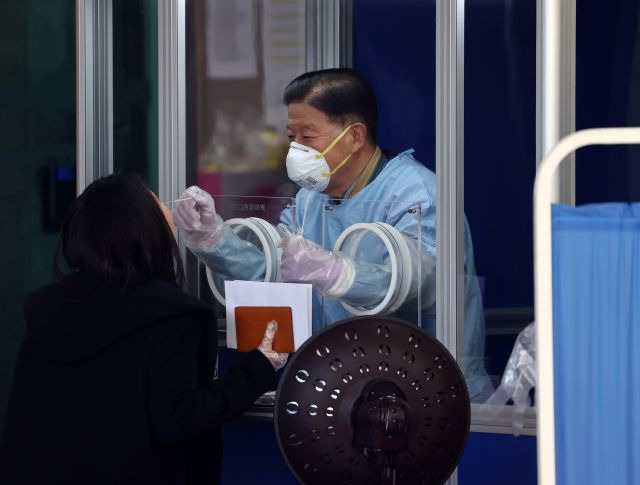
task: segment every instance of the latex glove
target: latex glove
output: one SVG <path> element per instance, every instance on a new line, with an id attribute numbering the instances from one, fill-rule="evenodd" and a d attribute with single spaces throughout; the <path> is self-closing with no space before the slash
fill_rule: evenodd
<path id="1" fill-rule="evenodd" d="M 175 223 L 184 233 L 185 245 L 191 249 L 204 251 L 215 245 L 222 239 L 223 233 L 223 221 L 220 215 L 215 212 L 215 202 L 209 193 L 196 186 L 191 186 L 184 191 L 180 198 L 184 199 L 177 202 L 172 214 Z"/>
<path id="2" fill-rule="evenodd" d="M 317 244 L 302 237 L 288 233 L 282 240 L 280 244 L 283 248 L 281 259 L 281 274 L 284 282 L 309 283 L 316 289 L 326 296 L 337 298 L 346 292 L 353 282 L 354 271 L 352 263 L 341 254 L 327 251 Z"/>
<path id="3" fill-rule="evenodd" d="M 277 322 L 273 320 L 268 323 L 262 342 L 257 349 L 269 360 L 275 371 L 281 369 L 285 364 L 288 358 L 289 353 L 278 353 L 272 348 L 275 335 L 277 328 Z"/>
<path id="4" fill-rule="evenodd" d="M 493 394 L 489 397 L 484 405 L 480 408 L 486 416 L 496 416 L 500 408 L 511 399 L 513 401 L 512 412 L 513 434 L 517 436 L 521 433 L 525 420 L 525 412 L 531 405 L 530 390 L 536 387 L 537 381 L 536 353 L 535 344 L 535 322 L 532 322 L 519 333 L 508 361 L 500 384 Z"/>

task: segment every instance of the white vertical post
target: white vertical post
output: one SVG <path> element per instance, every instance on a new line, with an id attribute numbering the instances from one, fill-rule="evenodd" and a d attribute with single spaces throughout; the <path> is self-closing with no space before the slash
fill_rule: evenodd
<path id="1" fill-rule="evenodd" d="M 352 63 L 352 0 L 306 0 L 306 70 L 311 71 L 321 69 L 340 67 L 350 67 Z"/>
<path id="2" fill-rule="evenodd" d="M 186 28 L 186 0 L 163 0 L 158 2 L 158 195 L 161 200 L 165 201 L 178 199 L 186 185 L 186 65 L 185 58 Z M 185 263 L 187 291 L 197 296 L 199 278 L 198 265 L 192 257 L 188 258 L 184 242 L 179 234 L 178 242 L 181 256 Z"/>
<path id="3" fill-rule="evenodd" d="M 186 184 L 186 117 L 185 78 L 186 74 L 185 57 L 185 0 L 164 0 L 158 3 L 158 118 L 159 196 L 161 200 L 173 200 L 179 197 Z"/>
<path id="4" fill-rule="evenodd" d="M 437 307 L 437 337 L 458 360 L 463 356 L 459 350 L 462 344 L 461 332 L 464 327 L 464 234 L 464 76 L 464 0 L 438 0 L 436 4 L 436 127 L 437 229 L 436 247 L 437 259 L 437 285 L 436 289 Z"/>
<path id="5" fill-rule="evenodd" d="M 436 309 L 436 336 L 447 348 L 462 366 L 463 365 L 464 291 L 464 79 L 464 0 L 436 0 L 436 175 L 437 179 L 436 224 Z M 457 472 L 453 472 L 447 483 L 457 484 Z"/>
<path id="6" fill-rule="evenodd" d="M 576 9 L 575 0 L 537 0 L 537 63 L 536 160 L 538 164 L 551 150 L 561 138 L 575 131 L 575 15 Z M 569 163 L 563 165 L 556 175 L 554 189 L 557 201 L 572 205 L 575 203 L 575 155 L 571 153 Z"/>
<path id="7" fill-rule="evenodd" d="M 76 54 L 77 72 L 76 76 L 77 120 L 77 139 L 76 188 L 79 195 L 93 180 L 113 172 L 113 103 L 112 20 L 112 0 L 76 0 Z"/>

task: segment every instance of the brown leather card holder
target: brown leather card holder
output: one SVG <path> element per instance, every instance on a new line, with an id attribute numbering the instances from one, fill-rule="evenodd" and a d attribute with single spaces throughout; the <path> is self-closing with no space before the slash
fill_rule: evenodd
<path id="1" fill-rule="evenodd" d="M 273 349 L 278 352 L 283 352 L 290 353 L 294 351 L 293 329 L 292 312 L 290 307 L 250 306 L 239 306 L 235 308 L 235 315 L 237 346 L 237 350 L 243 352 L 247 352 L 257 348 L 260 344 L 263 338 L 268 322 L 272 320 L 277 321 L 277 330 L 273 345 Z"/>

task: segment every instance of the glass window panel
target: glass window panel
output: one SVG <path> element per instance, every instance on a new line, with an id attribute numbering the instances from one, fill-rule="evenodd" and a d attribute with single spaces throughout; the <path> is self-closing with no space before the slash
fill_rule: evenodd
<path id="1" fill-rule="evenodd" d="M 473 237 L 476 265 L 482 288 L 486 322 L 486 342 L 485 365 L 495 384 L 499 382 L 517 335 L 533 319 L 532 210 L 532 192 L 535 175 L 535 5 L 525 2 L 485 2 L 470 0 L 466 2 L 465 21 L 465 210 Z M 600 3 L 590 0 L 578 0 L 576 6 L 576 130 L 596 127 L 637 125 L 639 109 L 636 77 L 640 63 L 637 46 L 637 2 L 624 0 L 616 3 L 615 8 L 603 9 Z M 576 153 L 576 203 L 617 200 L 637 200 L 640 189 L 637 179 L 639 149 L 635 147 L 589 147 Z M 595 30 L 601 33 L 596 38 L 592 35 Z"/>
<path id="2" fill-rule="evenodd" d="M 435 170 L 435 12 L 435 0 L 353 0 L 353 67 L 361 71 L 369 78 L 375 89 L 378 101 L 378 140 L 381 148 L 397 153 L 414 147 L 416 159 L 433 171 Z"/>
<path id="3" fill-rule="evenodd" d="M 607 4 L 607 8 L 595 0 L 576 0 L 576 129 L 635 126 L 640 126 L 640 48 L 638 4 L 637 0 L 620 0 Z M 636 146 L 608 146 L 604 147 L 589 147 L 576 152 L 576 204 L 611 201 L 640 201 L 640 148 Z"/>
<path id="4" fill-rule="evenodd" d="M 290 196 L 295 194 L 296 186 L 287 179 L 284 165 L 288 142 L 286 130 L 286 110 L 282 100 L 283 89 L 291 80 L 305 70 L 305 0 L 278 1 L 274 0 L 247 0 L 232 2 L 221 0 L 192 0 L 187 2 L 187 107 L 188 129 L 187 135 L 188 183 L 198 185 L 213 194 L 271 196 Z"/>
<path id="5" fill-rule="evenodd" d="M 408 148 L 415 148 L 414 157 L 431 170 L 435 171 L 435 28 L 429 29 L 424 26 L 435 26 L 436 5 L 434 1 L 422 1 L 356 0 L 353 4 L 353 64 L 371 79 L 378 96 L 379 112 L 379 142 L 382 148 L 398 153 Z M 464 371 L 472 400 L 476 402 L 482 401 L 490 395 L 493 387 L 485 367 L 485 323 L 481 300 L 481 289 L 486 278 L 478 278 L 474 266 L 474 251 L 479 252 L 475 240 L 475 230 L 465 224 L 465 327 L 463 331 L 466 337 L 463 347 Z M 421 325 L 433 333 L 436 313 L 425 315 L 425 305 L 421 302 Z M 433 217 L 421 225 L 424 229 L 432 232 L 431 237 L 435 243 L 435 216 L 423 213 L 421 217 Z M 422 292 L 429 289 L 433 298 L 435 291 L 432 280 Z M 435 211 L 433 203 L 430 208 Z M 533 90 L 535 100 L 535 84 Z"/>
<path id="6" fill-rule="evenodd" d="M 315 51 L 307 43 L 305 1 L 277 0 L 227 2 L 220 0 L 189 0 L 187 6 L 187 185 L 196 184 L 212 194 L 222 210 L 223 199 L 295 197 L 299 189 L 287 179 L 284 163 L 289 143 L 286 135 L 287 111 L 282 102 L 283 89 L 293 79 L 305 71 L 307 51 Z M 424 25 L 435 25 L 435 2 L 354 0 L 352 12 L 353 66 L 369 77 L 378 98 L 379 118 L 377 141 L 388 160 L 412 148 L 415 159 L 430 170 L 424 172 L 426 190 L 404 209 L 415 212 L 399 216 L 390 198 L 383 201 L 368 195 L 357 208 L 352 200 L 343 203 L 355 209 L 346 211 L 351 217 L 339 216 L 340 206 L 334 211 L 325 211 L 326 204 L 311 205 L 306 217 L 315 220 L 312 232 L 304 222 L 304 200 L 298 200 L 294 208 L 294 224 L 319 245 L 332 250 L 338 237 L 348 226 L 359 223 L 385 222 L 397 226 L 400 218 L 414 219 L 413 229 L 403 234 L 415 278 L 426 276 L 427 266 L 417 261 L 430 261 L 432 282 L 405 295 L 406 303 L 396 294 L 387 312 L 421 324 L 433 333 L 435 329 L 435 278 L 433 273 L 435 245 L 435 98 L 435 29 L 425 29 Z M 388 255 L 374 235 L 363 235 L 355 251 L 356 258 L 374 264 L 387 263 Z M 322 326 L 353 313 L 346 310 L 337 317 L 328 317 L 321 304 L 314 319 Z M 373 207 L 383 215 L 371 218 L 360 213 Z M 417 242 L 425 238 L 431 241 L 431 253 Z M 201 288 L 209 288 L 203 270 L 201 274 Z M 200 297 L 211 299 L 210 291 L 203 291 Z M 383 170 L 375 177 L 393 177 Z M 420 58 L 416 59 L 416 46 L 420 46 Z M 257 248 L 262 245 L 248 238 Z M 396 193 L 395 203 L 403 198 Z"/>
<path id="7" fill-rule="evenodd" d="M 533 318 L 532 192 L 536 166 L 535 156 L 536 42 L 536 2 L 524 2 L 467 0 L 465 10 L 464 128 L 465 176 L 465 212 L 468 222 L 484 309 L 486 332 L 484 359 L 477 365 L 484 365 L 495 386 L 499 384 L 517 335 Z"/>
<path id="8" fill-rule="evenodd" d="M 158 59 L 157 31 L 158 8 L 157 0 L 113 0 L 113 172 L 125 171 L 139 174 L 153 190 L 157 192 L 158 184 Z"/>
<path id="9" fill-rule="evenodd" d="M 75 197 L 76 181 L 75 14 L 75 3 L 66 1 L 9 0 L 0 3 L 0 17 L 4 26 L 0 30 L 0 143 L 3 151 L 0 160 L 0 231 L 3 235 L 0 252 L 0 263 L 3 273 L 0 283 L 0 430 L 2 426 L 15 361 L 24 330 L 22 302 L 25 295 L 52 280 L 51 267 L 61 221 L 68 206 Z"/>
<path id="10" fill-rule="evenodd" d="M 187 79 L 187 185 L 197 185 L 213 195 L 225 218 L 257 216 L 277 225 L 282 207 L 276 209 L 276 205 L 289 205 L 298 188 L 287 177 L 284 164 L 289 142 L 286 129 L 287 113 L 281 98 L 286 85 L 305 70 L 306 57 L 305 0 L 246 0 L 230 2 L 222 0 L 188 0 L 186 4 L 187 20 L 186 49 Z M 224 309 L 208 290 L 209 286 L 204 267 L 200 265 L 200 298 L 212 301 L 219 317 L 224 318 Z M 243 214 L 239 207 L 244 203 L 261 206 L 267 201 L 265 211 Z"/>

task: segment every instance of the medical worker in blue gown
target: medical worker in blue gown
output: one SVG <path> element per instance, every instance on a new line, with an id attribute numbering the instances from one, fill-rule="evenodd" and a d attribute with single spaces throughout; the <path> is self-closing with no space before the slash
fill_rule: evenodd
<path id="1" fill-rule="evenodd" d="M 314 329 L 352 315 L 342 306 L 343 302 L 355 307 L 374 308 L 383 300 L 390 286 L 391 271 L 388 259 L 371 262 L 373 258 L 356 258 L 330 251 L 341 232 L 357 222 L 384 222 L 396 228 L 408 242 L 414 264 L 421 264 L 421 281 L 418 285 L 416 270 L 406 304 L 394 315 L 417 314 L 416 297 L 420 287 L 422 309 L 421 326 L 435 335 L 435 287 L 436 213 L 435 174 L 413 158 L 411 149 L 394 156 L 381 150 L 376 143 L 377 109 L 374 91 L 366 78 L 356 70 L 339 68 L 305 73 L 291 82 L 285 89 L 284 102 L 288 110 L 288 135 L 291 142 L 286 161 L 288 177 L 301 187 L 296 196 L 296 210 L 286 209 L 281 216 L 281 231 L 291 229 L 282 242 L 281 272 L 283 281 L 312 284 L 314 289 Z M 237 237 L 216 212 L 213 200 L 209 194 L 194 186 L 186 190 L 174 212 L 175 223 L 184 231 L 186 244 L 214 273 L 226 280 L 263 280 L 265 272 L 264 253 L 253 244 Z M 465 219 L 465 289 L 464 372 L 473 402 L 482 401 L 492 393 L 492 387 L 484 366 L 484 322 L 482 300 L 474 266 L 471 236 Z M 330 217 L 322 214 L 327 203 L 332 205 Z M 420 206 L 420 218 L 409 209 Z M 303 234 L 297 234 L 293 228 L 302 228 Z"/>

